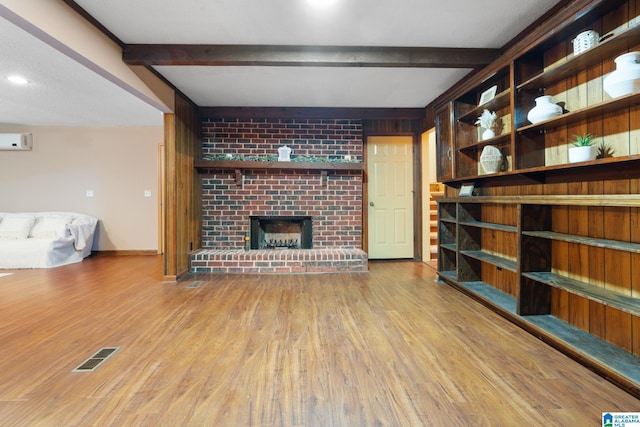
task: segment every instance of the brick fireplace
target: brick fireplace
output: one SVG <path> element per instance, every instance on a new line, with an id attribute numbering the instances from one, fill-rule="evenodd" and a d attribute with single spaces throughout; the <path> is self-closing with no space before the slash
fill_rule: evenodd
<path id="1" fill-rule="evenodd" d="M 313 249 L 312 217 L 307 216 L 302 217 L 274 216 L 260 217 L 250 217 L 250 239 L 249 250 L 266 249 Z"/>
<path id="2" fill-rule="evenodd" d="M 282 169 L 275 165 L 262 168 L 259 161 L 250 169 L 245 161 L 241 170 L 234 168 L 232 162 L 225 162 L 224 166 L 200 169 L 202 196 L 202 249 L 193 254 L 191 264 L 192 272 L 265 272 L 366 271 L 366 254 L 361 250 L 362 234 L 362 202 L 363 180 L 362 171 L 346 169 L 293 168 L 294 162 Z M 343 159 L 347 156 L 362 163 L 363 155 L 362 123 L 358 120 L 266 119 L 223 119 L 211 118 L 202 120 L 202 156 L 233 156 L 258 157 L 277 154 L 282 145 L 290 146 L 292 161 L 299 155 L 306 158 Z M 245 237 L 252 243 L 251 218 L 308 218 L 311 231 L 312 249 L 273 248 L 245 251 Z"/>

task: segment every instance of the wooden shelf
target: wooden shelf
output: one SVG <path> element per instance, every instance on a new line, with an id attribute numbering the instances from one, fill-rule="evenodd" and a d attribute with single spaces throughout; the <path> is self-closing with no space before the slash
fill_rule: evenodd
<path id="1" fill-rule="evenodd" d="M 456 272 L 454 271 L 440 271 L 439 270 L 438 275 L 448 279 L 451 280 L 456 280 Z"/>
<path id="2" fill-rule="evenodd" d="M 495 308 L 496 305 L 502 310 L 515 315 L 516 311 L 516 298 L 489 285 L 481 281 L 474 281 L 472 282 L 448 282 L 457 288 L 463 291 L 475 299 L 480 301 L 491 308 Z"/>
<path id="3" fill-rule="evenodd" d="M 533 167 L 515 170 L 515 172 L 521 174 L 534 174 L 560 172 L 565 175 L 569 175 L 574 171 L 579 173 L 582 168 L 589 169 L 584 175 L 595 173 L 595 168 L 599 167 L 611 169 L 614 174 L 617 178 L 625 177 L 619 175 L 625 166 L 625 164 L 629 164 L 633 169 L 637 169 L 640 159 L 640 155 L 630 155 L 621 157 L 612 157 L 577 163 L 567 163 L 555 165 Z"/>
<path id="4" fill-rule="evenodd" d="M 640 299 L 614 292 L 605 288 L 592 285 L 550 272 L 528 272 L 521 275 L 533 280 L 568 292 L 617 309 L 636 316 L 640 315 Z"/>
<path id="5" fill-rule="evenodd" d="M 362 163 L 340 162 L 272 162 L 250 161 L 222 160 L 195 160 L 194 166 L 198 171 L 217 170 L 232 170 L 241 169 L 264 170 L 272 169 L 291 170 L 314 170 L 337 171 L 362 171 L 364 168 Z"/>
<path id="6" fill-rule="evenodd" d="M 517 227 L 499 224 L 477 221 L 460 221 L 458 225 L 485 229 L 515 233 L 517 232 Z"/>
<path id="7" fill-rule="evenodd" d="M 233 170 L 235 173 L 235 181 L 237 186 L 243 186 L 243 176 L 245 170 L 316 170 L 321 172 L 322 186 L 328 186 L 328 171 L 345 172 L 354 171 L 361 172 L 365 169 L 362 163 L 340 162 L 274 162 L 223 160 L 194 160 L 194 167 L 201 173 L 206 173 L 217 170 Z"/>
<path id="8" fill-rule="evenodd" d="M 450 244 L 440 244 L 440 247 L 447 250 L 455 252 L 457 249 L 457 245 L 454 243 Z"/>
<path id="9" fill-rule="evenodd" d="M 478 184 L 482 184 L 486 182 L 497 181 L 495 182 L 504 183 L 501 177 L 519 175 L 517 172 L 511 171 L 502 171 L 491 174 L 475 175 L 458 176 L 456 179 L 444 181 L 445 184 L 458 188 L 466 182 L 472 182 Z"/>
<path id="10" fill-rule="evenodd" d="M 461 115 L 458 120 L 465 123 L 473 125 L 477 120 L 484 110 L 499 110 L 509 106 L 510 98 L 510 89 L 507 89 L 498 94 L 491 100 Z"/>
<path id="11" fill-rule="evenodd" d="M 522 231 L 523 235 L 564 242 L 580 244 L 595 247 L 618 250 L 633 253 L 640 254 L 640 243 L 626 242 L 604 239 L 594 238 L 560 233 L 548 231 Z"/>
<path id="12" fill-rule="evenodd" d="M 509 271 L 516 272 L 517 270 L 517 263 L 513 260 L 502 257 L 480 250 L 465 250 L 460 252 L 460 253 L 464 255 L 478 260 L 484 262 L 500 267 Z"/>
<path id="13" fill-rule="evenodd" d="M 511 139 L 511 133 L 505 133 L 486 140 L 478 141 L 467 145 L 461 146 L 457 149 L 458 152 L 471 151 L 475 151 L 480 149 L 487 145 L 498 145 L 502 144 L 509 143 Z"/>
<path id="14" fill-rule="evenodd" d="M 464 197 L 455 197 L 444 199 L 449 203 L 453 202 L 457 203 L 468 204 L 474 203 L 481 204 L 517 204 L 540 205 L 590 206 L 603 207 L 640 207 L 640 194 L 617 194 L 615 195 L 539 195 L 511 196 L 486 196 Z"/>
<path id="15" fill-rule="evenodd" d="M 597 63 L 623 53 L 627 51 L 629 47 L 640 43 L 640 26 L 639 24 L 610 37 L 588 50 L 577 56 L 570 57 L 566 62 L 542 72 L 517 85 L 517 90 L 528 90 L 544 88 L 560 81 L 572 75 L 584 70 Z"/>
<path id="16" fill-rule="evenodd" d="M 534 124 L 523 126 L 517 129 L 517 133 L 538 132 L 542 133 L 569 124 L 573 124 L 594 116 L 610 113 L 626 108 L 637 106 L 640 102 L 640 93 L 633 94 L 609 100 L 583 108 L 570 112 L 565 113 L 560 116 Z"/>
<path id="17" fill-rule="evenodd" d="M 489 186 L 494 185 L 523 185 L 562 182 L 588 181 L 608 179 L 629 179 L 640 178 L 640 155 L 631 155 L 631 156 L 607 158 L 587 162 L 537 167 L 500 172 L 495 174 L 466 176 L 444 181 L 445 184 L 458 188 L 465 182 L 473 182 L 479 185 Z"/>

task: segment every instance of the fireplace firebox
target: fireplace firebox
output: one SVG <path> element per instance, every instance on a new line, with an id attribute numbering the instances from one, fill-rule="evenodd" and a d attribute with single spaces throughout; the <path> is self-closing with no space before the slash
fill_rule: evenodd
<path id="1" fill-rule="evenodd" d="M 250 219 L 250 247 L 252 250 L 261 249 L 312 249 L 312 218 L 307 216 L 252 216 Z"/>

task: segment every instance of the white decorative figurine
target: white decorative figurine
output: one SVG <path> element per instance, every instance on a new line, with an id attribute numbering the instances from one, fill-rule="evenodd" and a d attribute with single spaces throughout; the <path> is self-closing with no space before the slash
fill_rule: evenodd
<path id="1" fill-rule="evenodd" d="M 495 131 L 496 126 L 498 117 L 497 117 L 496 113 L 485 109 L 481 115 L 476 121 L 474 125 L 480 125 L 481 128 L 485 129 L 481 137 L 482 140 L 490 139 L 496 136 Z"/>
<path id="2" fill-rule="evenodd" d="M 290 148 L 285 145 L 279 148 L 278 149 L 278 161 L 287 162 L 291 161 L 290 160 L 291 148 Z"/>

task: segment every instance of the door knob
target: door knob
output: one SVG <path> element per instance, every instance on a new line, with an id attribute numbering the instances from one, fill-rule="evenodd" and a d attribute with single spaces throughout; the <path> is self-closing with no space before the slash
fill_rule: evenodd
<path id="1" fill-rule="evenodd" d="M 374 206 L 374 202 L 370 202 L 369 205 L 373 207 Z"/>

